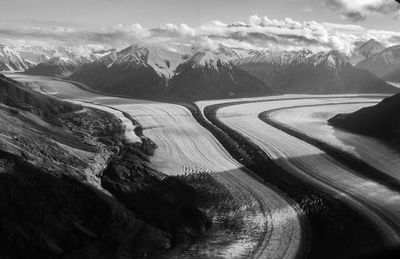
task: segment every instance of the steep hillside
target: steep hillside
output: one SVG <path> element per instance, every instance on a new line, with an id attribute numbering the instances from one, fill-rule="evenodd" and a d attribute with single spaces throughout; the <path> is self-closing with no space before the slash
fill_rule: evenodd
<path id="1" fill-rule="evenodd" d="M 400 144 L 400 93 L 386 99 L 374 106 L 365 108 L 350 114 L 339 114 L 329 120 L 330 123 L 336 126 L 348 129 L 360 133 L 390 140 L 392 144 L 395 143 Z"/>
<path id="2" fill-rule="evenodd" d="M 30 112 L 37 115 L 44 116 L 44 117 L 69 112 L 80 109 L 82 107 L 65 102 L 52 98 L 46 96 L 36 92 L 5 76 L 0 74 L 0 103 L 11 107 Z"/>

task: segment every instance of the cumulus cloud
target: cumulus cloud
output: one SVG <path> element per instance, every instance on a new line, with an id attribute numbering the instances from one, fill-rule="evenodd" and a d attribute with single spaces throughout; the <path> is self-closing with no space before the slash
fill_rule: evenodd
<path id="1" fill-rule="evenodd" d="M 399 44 L 400 33 L 388 31 L 369 30 L 359 25 L 346 24 L 321 23 L 314 21 L 296 21 L 290 18 L 280 20 L 254 15 L 246 22 L 242 21 L 231 23 L 225 23 L 221 21 L 212 21 L 193 28 L 186 24 L 172 24 L 168 23 L 154 28 L 146 28 L 139 24 L 125 25 L 120 25 L 94 30 L 79 30 L 72 28 L 59 26 L 55 27 L 49 26 L 27 26 L 19 28 L 0 28 L 0 38 L 7 43 L 45 46 L 49 48 L 66 47 L 79 54 L 88 53 L 93 49 L 122 48 L 138 42 L 161 44 L 175 50 L 180 46 L 187 46 L 194 44 L 215 48 L 222 44 L 231 47 L 250 49 L 265 49 L 274 51 L 289 50 L 299 50 L 307 48 L 313 51 L 323 51 L 331 49 L 335 49 L 345 53 L 350 53 L 354 42 L 360 40 L 368 40 L 373 38 L 387 45 Z"/>
<path id="2" fill-rule="evenodd" d="M 350 19 L 354 21 L 361 21 L 366 19 L 370 15 L 382 14 L 385 15 L 392 15 L 396 18 L 396 14 L 400 9 L 400 5 L 393 0 L 324 0 L 324 3 L 330 8 L 341 13 L 344 18 Z"/>

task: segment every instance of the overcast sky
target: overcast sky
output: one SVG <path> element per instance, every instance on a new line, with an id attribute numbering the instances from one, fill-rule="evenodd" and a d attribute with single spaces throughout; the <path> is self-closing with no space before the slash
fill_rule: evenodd
<path id="1" fill-rule="evenodd" d="M 220 41 L 229 42 L 233 45 L 262 47 L 262 33 L 268 47 L 279 43 L 283 35 L 284 44 L 280 47 L 292 46 L 299 47 L 303 44 L 317 45 L 321 43 L 325 47 L 340 47 L 340 41 L 349 41 L 358 38 L 374 37 L 385 40 L 387 44 L 395 44 L 400 30 L 400 5 L 393 0 L 224 0 L 67 0 L 0 0 L 0 40 L 7 41 L 14 40 L 34 42 L 46 39 L 47 43 L 62 42 L 69 45 L 74 41 L 80 44 L 104 45 L 127 44 L 134 39 L 145 38 L 164 38 L 173 37 L 175 41 L 184 36 L 185 40 L 201 37 L 203 41 Z M 242 25 L 233 30 L 231 25 L 241 21 Z M 324 33 L 337 37 L 328 39 Z M 309 22 L 316 22 L 313 26 L 306 25 Z M 311 34 L 301 38 L 304 33 Z M 383 32 L 379 37 L 377 31 Z M 316 36 L 312 31 L 318 31 Z M 236 44 L 231 38 L 236 38 Z"/>
<path id="2" fill-rule="evenodd" d="M 340 11 L 340 4 L 348 2 L 349 6 L 353 5 L 355 14 L 362 14 L 362 8 L 356 8 L 357 2 L 364 3 L 376 3 L 395 2 L 392 0 L 388 1 L 370 0 L 339 0 L 333 1 L 313 0 L 185 0 L 63 0 L 1 0 L 0 17 L 5 22 L 37 23 L 44 22 L 54 22 L 54 25 L 58 25 L 109 26 L 117 24 L 126 24 L 139 23 L 147 27 L 152 27 L 167 23 L 185 23 L 192 26 L 196 26 L 214 20 L 221 20 L 228 23 L 245 20 L 251 15 L 257 14 L 261 16 L 266 16 L 276 19 L 290 18 L 301 21 L 306 20 L 315 20 L 321 22 L 346 23 L 344 17 Z M 399 29 L 400 21 L 393 19 L 393 15 L 373 14 L 368 19 L 357 21 L 368 28 L 391 30 Z M 335 12 L 335 4 L 338 8 Z"/>

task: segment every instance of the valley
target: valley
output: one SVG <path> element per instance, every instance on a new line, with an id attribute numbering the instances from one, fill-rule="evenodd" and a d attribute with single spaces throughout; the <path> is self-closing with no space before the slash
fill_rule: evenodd
<path id="1" fill-rule="evenodd" d="M 368 253 L 396 246 L 400 243 L 397 200 L 400 196 L 392 187 L 384 182 L 396 177 L 398 155 L 381 141 L 334 129 L 327 124 L 327 119 L 339 112 L 350 112 L 376 103 L 386 96 L 374 94 L 321 95 L 317 96 L 303 95 L 287 95 L 197 102 L 202 120 L 191 107 L 177 104 L 109 96 L 87 91 L 81 84 L 42 76 L 31 76 L 15 73 L 8 76 L 43 94 L 56 97 L 75 104 L 98 109 L 112 114 L 123 122 L 126 142 L 134 144 L 149 140 L 154 143 L 154 148 L 149 157 L 150 165 L 161 181 L 167 177 L 183 177 L 183 181 L 205 174 L 209 175 L 229 192 L 236 209 L 234 218 L 226 218 L 226 214 L 211 214 L 209 209 L 205 209 L 206 215 L 215 215 L 211 219 L 213 227 L 201 239 L 190 246 L 178 248 L 181 252 L 172 251 L 170 255 L 180 259 L 182 255 L 201 258 L 212 255 L 218 258 L 242 257 L 269 258 L 317 257 L 333 258 L 337 256 L 332 249 L 348 256 L 359 256 L 357 249 L 369 247 Z M 383 181 L 375 182 L 373 178 L 345 165 L 316 146 L 263 121 L 264 116 L 285 127 L 289 127 L 364 161 L 383 173 Z M 224 227 L 220 221 L 221 217 L 238 225 L 232 229 Z M 379 146 L 381 156 L 371 156 L 370 150 Z M 244 152 L 237 154 L 231 149 L 235 144 Z M 357 235 L 370 236 L 362 240 L 357 239 Z"/>
<path id="2" fill-rule="evenodd" d="M 237 1 L 219 0 L 127 1 L 93 0 L 87 1 L 17 0 L 1 3 L 0 15 L 0 259 L 42 258 L 47 259 L 371 259 L 400 258 L 400 29 L 400 0 L 323 0 Z"/>
<path id="3" fill-rule="evenodd" d="M 153 167 L 169 175 L 209 173 L 220 183 L 228 189 L 235 199 L 240 200 L 240 213 L 244 214 L 244 228 L 239 232 L 210 242 L 225 245 L 213 245 L 200 249 L 203 255 L 218 250 L 222 257 L 243 256 L 253 254 L 257 258 L 263 258 L 267 254 L 273 253 L 277 259 L 283 256 L 294 257 L 302 248 L 302 231 L 300 219 L 295 210 L 289 198 L 272 187 L 262 184 L 237 162 L 223 149 L 215 138 L 195 121 L 189 110 L 181 106 L 165 103 L 158 103 L 113 97 L 101 96 L 87 92 L 67 82 L 56 81 L 42 77 L 32 77 L 15 75 L 15 79 L 25 82 L 33 82 L 33 87 L 48 94 L 59 96 L 65 99 L 114 108 L 127 113 L 136 119 L 143 126 L 143 134 L 155 142 L 157 149 L 150 161 Z"/>

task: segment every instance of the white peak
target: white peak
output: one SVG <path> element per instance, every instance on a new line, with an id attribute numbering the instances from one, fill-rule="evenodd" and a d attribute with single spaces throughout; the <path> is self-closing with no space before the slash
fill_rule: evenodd
<path id="1" fill-rule="evenodd" d="M 27 62 L 14 50 L 10 47 L 9 46 L 1 45 L 0 48 L 0 71 L 7 71 L 24 70 L 30 67 L 32 65 L 31 64 Z"/>
<path id="2" fill-rule="evenodd" d="M 252 56 L 251 56 L 234 61 L 235 64 L 245 64 L 250 63 L 254 64 L 261 63 L 271 64 L 280 66 L 284 65 L 304 63 L 309 57 L 313 55 L 312 51 L 306 49 L 299 51 L 283 51 L 279 52 L 265 51 L 254 51 Z"/>
<path id="3" fill-rule="evenodd" d="M 206 66 L 210 67 L 217 68 L 218 63 L 220 64 L 229 65 L 230 61 L 232 58 L 230 51 L 227 54 L 226 49 L 220 49 L 212 50 L 208 48 L 197 47 L 193 49 L 195 50 L 195 51 L 192 55 L 186 62 L 190 62 L 192 66 Z"/>
<path id="4" fill-rule="evenodd" d="M 177 52 L 169 50 L 165 48 L 154 45 L 146 44 L 148 45 L 139 45 L 135 44 L 117 53 L 116 59 L 114 63 L 119 65 L 126 66 L 134 67 L 138 65 L 148 66 L 153 68 L 159 75 L 167 79 L 171 78 L 174 74 L 176 68 L 182 61 L 182 55 Z"/>
<path id="5" fill-rule="evenodd" d="M 343 65 L 349 64 L 348 63 L 348 62 L 344 56 L 340 53 L 338 51 L 332 50 L 333 51 L 325 52 L 321 52 L 309 57 L 310 63 L 314 63 L 314 66 L 321 65 L 325 65 L 328 69 L 333 70 L 341 69 Z"/>
<path id="6" fill-rule="evenodd" d="M 110 49 L 106 50 L 102 50 L 94 51 L 87 57 L 93 60 L 97 60 L 106 56 L 116 51 L 115 49 Z"/>

